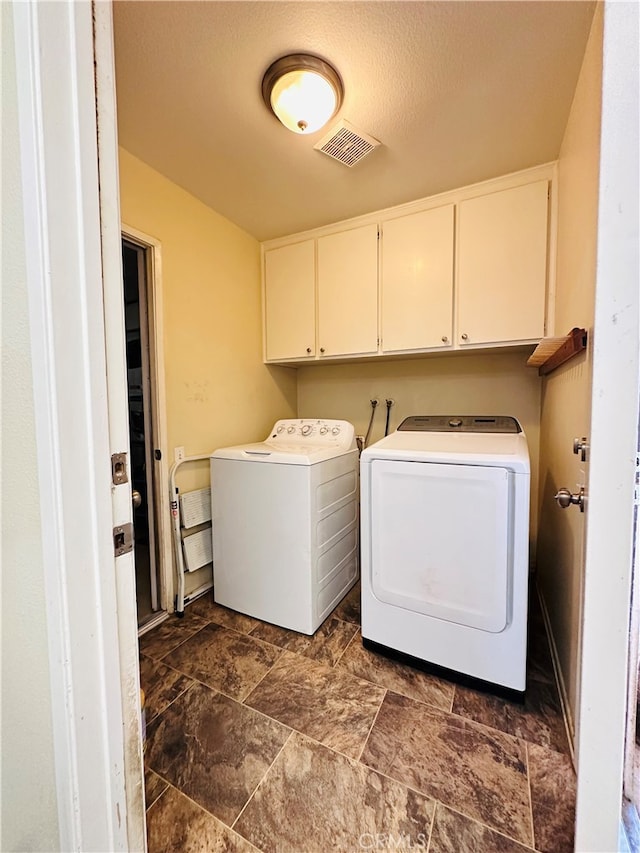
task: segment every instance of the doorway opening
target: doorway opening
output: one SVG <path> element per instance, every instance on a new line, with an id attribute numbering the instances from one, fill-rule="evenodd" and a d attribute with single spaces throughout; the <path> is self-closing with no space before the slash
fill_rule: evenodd
<path id="1" fill-rule="evenodd" d="M 637 500 L 634 515 L 634 546 L 629 639 L 629 660 L 625 762 L 623 786 L 623 819 L 630 848 L 634 850 L 640 850 L 640 527 Z M 640 450 L 636 458 L 636 495 L 640 476 Z M 639 429 L 639 448 L 640 446 L 640 427 Z"/>
<path id="2" fill-rule="evenodd" d="M 124 238 L 122 244 L 124 312 L 125 318 L 131 482 L 132 486 L 134 528 L 137 619 L 139 629 L 145 628 L 163 609 L 162 588 L 158 512 L 159 505 L 156 466 L 162 457 L 155 441 L 154 373 L 150 343 L 154 338 L 152 323 L 153 313 L 150 309 L 150 266 L 147 248 Z"/>

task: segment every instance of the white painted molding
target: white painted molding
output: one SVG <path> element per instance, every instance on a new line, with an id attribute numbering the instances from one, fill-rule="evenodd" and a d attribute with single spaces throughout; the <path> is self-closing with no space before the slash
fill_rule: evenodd
<path id="1" fill-rule="evenodd" d="M 97 161 L 92 7 L 89 2 L 40 3 L 33 1 L 14 3 L 15 36 L 25 232 L 32 349 L 35 413 L 50 664 L 55 763 L 61 850 L 128 850 L 120 678 L 114 568 L 105 367 Z"/>
<path id="2" fill-rule="evenodd" d="M 536 585 L 536 591 L 540 604 L 550 649 L 556 684 L 558 691 L 571 757 L 575 768 L 575 725 L 571 714 L 571 710 L 557 647 L 546 602 L 540 590 Z"/>
<path id="3" fill-rule="evenodd" d="M 153 364 L 153 445 L 161 451 L 162 459 L 157 468 L 158 510 L 158 537 L 161 555 L 160 586 L 160 607 L 170 613 L 174 612 L 175 580 L 169 486 L 169 469 L 171 462 L 167 436 L 166 389 L 165 377 L 162 246 L 161 241 L 127 224 L 121 223 L 121 232 L 123 237 L 148 250 L 149 268 L 146 275 L 151 285 L 147 298 L 152 318 L 153 338 L 149 343 Z"/>
<path id="4" fill-rule="evenodd" d="M 635 462 L 638 444 L 639 368 L 639 175 L 638 168 L 639 130 L 639 8 L 636 3 L 604 2 L 602 105 L 594 332 L 590 460 L 588 476 L 581 682 L 577 744 L 578 779 L 575 846 L 578 851 L 616 851 L 619 839 L 625 740 L 628 651 L 634 512 Z"/>

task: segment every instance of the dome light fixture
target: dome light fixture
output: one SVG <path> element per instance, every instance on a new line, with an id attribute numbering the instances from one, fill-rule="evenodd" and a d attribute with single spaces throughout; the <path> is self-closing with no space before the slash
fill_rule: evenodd
<path id="1" fill-rule="evenodd" d="M 262 96 L 267 106 L 286 128 L 298 134 L 310 134 L 322 128 L 335 114 L 341 106 L 343 95 L 342 82 L 336 70 L 327 62 L 317 57 L 307 54 L 291 54 L 276 60 L 265 72 L 262 82 Z"/>

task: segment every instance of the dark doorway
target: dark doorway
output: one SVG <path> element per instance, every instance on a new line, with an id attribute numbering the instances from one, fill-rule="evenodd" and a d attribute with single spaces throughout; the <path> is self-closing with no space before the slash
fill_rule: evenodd
<path id="1" fill-rule="evenodd" d="M 123 239 L 122 246 L 127 370 L 132 489 L 134 510 L 136 591 L 138 626 L 143 626 L 159 609 L 158 580 L 158 558 L 156 514 L 157 502 L 155 498 L 150 359 L 149 354 L 149 318 L 147 294 L 147 275 L 146 250 Z"/>

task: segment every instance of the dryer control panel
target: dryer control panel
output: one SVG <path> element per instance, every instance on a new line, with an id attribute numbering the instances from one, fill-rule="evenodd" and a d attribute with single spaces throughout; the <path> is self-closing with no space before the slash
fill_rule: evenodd
<path id="1" fill-rule="evenodd" d="M 418 415 L 405 418 L 396 430 L 401 431 L 438 432 L 504 433 L 520 433 L 522 430 L 517 420 L 512 416 L 458 415 Z"/>
<path id="2" fill-rule="evenodd" d="M 282 447 L 291 445 L 315 447 L 332 447 L 348 449 L 355 447 L 355 430 L 352 424 L 344 420 L 326 419 L 284 419 L 276 422 L 266 440 L 269 444 Z"/>

